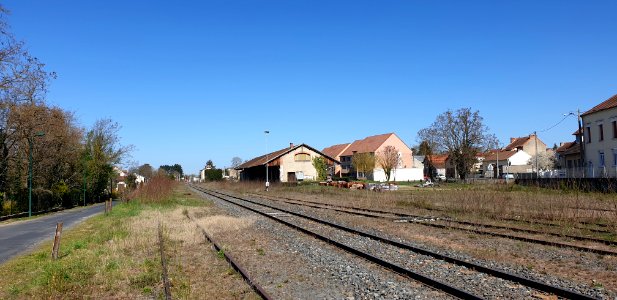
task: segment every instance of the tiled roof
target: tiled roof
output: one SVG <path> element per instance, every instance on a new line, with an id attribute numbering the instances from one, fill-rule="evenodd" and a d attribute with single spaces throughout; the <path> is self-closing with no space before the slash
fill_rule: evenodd
<path id="1" fill-rule="evenodd" d="M 504 150 L 509 151 L 517 149 L 519 147 L 521 147 L 530 140 L 531 136 L 528 136 L 524 137 L 514 138 L 514 139 L 509 145 L 504 148 Z"/>
<path id="2" fill-rule="evenodd" d="M 502 151 L 498 152 L 494 152 L 487 155 L 485 157 L 484 161 L 494 161 L 498 159 L 501 160 L 505 160 L 511 157 L 517 153 L 517 151 Z"/>
<path id="3" fill-rule="evenodd" d="M 426 156 L 426 159 L 430 159 L 430 161 L 434 167 L 439 168 L 445 168 L 447 159 L 448 159 L 449 155 L 445 154 L 441 155 L 434 155 Z"/>
<path id="4" fill-rule="evenodd" d="M 573 155 L 580 154 L 580 146 L 578 143 L 574 143 L 574 145 L 569 148 L 562 153 L 562 155 Z"/>
<path id="5" fill-rule="evenodd" d="M 601 103 L 584 113 L 581 115 L 584 116 L 593 113 L 601 111 L 612 108 L 617 107 L 617 94 L 608 99 Z"/>
<path id="6" fill-rule="evenodd" d="M 361 140 L 357 140 L 352 143 L 340 156 L 349 156 L 353 155 L 354 151 L 358 153 L 373 153 L 391 136 L 395 133 L 388 133 L 386 134 L 376 135 L 367 137 Z"/>
<path id="7" fill-rule="evenodd" d="M 305 147 L 315 152 L 324 156 L 329 159 L 334 161 L 340 164 L 338 160 L 311 147 L 305 144 L 301 144 L 293 147 L 288 147 L 269 153 L 265 155 L 259 156 L 248 161 L 235 168 L 236 169 L 244 169 L 262 165 L 264 165 L 296 149 L 301 147 Z"/>
<path id="8" fill-rule="evenodd" d="M 572 146 L 576 144 L 575 142 L 567 142 L 565 143 L 564 143 L 554 151 L 558 152 L 556 153 L 561 153 L 567 150 L 572 147 Z"/>
<path id="9" fill-rule="evenodd" d="M 286 148 L 272 152 L 268 154 L 256 157 L 236 167 L 236 169 L 243 169 L 261 165 L 265 165 L 268 162 L 284 154 L 290 150 L 290 149 L 291 148 L 287 147 Z"/>
<path id="10" fill-rule="evenodd" d="M 340 144 L 331 146 L 323 149 L 322 152 L 323 153 L 331 157 L 333 157 L 335 158 L 339 156 L 350 144 L 351 143 L 347 143 L 343 144 Z"/>

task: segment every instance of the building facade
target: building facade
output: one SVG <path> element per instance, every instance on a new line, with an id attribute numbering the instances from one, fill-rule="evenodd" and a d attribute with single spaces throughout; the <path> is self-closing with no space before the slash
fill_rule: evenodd
<path id="1" fill-rule="evenodd" d="M 617 177 L 617 95 L 615 95 L 594 107 L 581 115 L 582 120 L 583 140 L 583 154 L 585 158 L 585 165 L 586 177 Z"/>
<path id="2" fill-rule="evenodd" d="M 387 147 L 394 147 L 398 153 L 398 165 L 389 173 L 391 181 L 402 181 L 421 180 L 423 177 L 423 166 L 414 161 L 412 150 L 394 133 L 387 133 L 378 135 L 370 136 L 360 140 L 357 140 L 350 144 L 341 144 L 332 146 L 324 149 L 325 154 L 333 150 L 340 151 L 339 155 L 341 166 L 340 173 L 344 176 L 363 178 L 376 181 L 386 181 L 386 175 L 383 169 L 378 162 L 373 170 L 367 174 L 361 174 L 354 170 L 353 163 L 353 158 L 354 154 L 358 154 L 367 153 L 378 157 Z"/>
<path id="3" fill-rule="evenodd" d="M 317 157 L 321 157 L 325 159 L 327 165 L 331 167 L 335 166 L 341 162 L 319 151 L 308 145 L 304 144 L 296 145 L 290 144 L 289 148 L 284 148 L 252 159 L 235 168 L 239 173 L 239 177 L 241 181 L 266 181 L 266 177 L 271 182 L 295 182 L 307 180 L 318 180 L 318 173 L 313 164 L 313 160 Z"/>

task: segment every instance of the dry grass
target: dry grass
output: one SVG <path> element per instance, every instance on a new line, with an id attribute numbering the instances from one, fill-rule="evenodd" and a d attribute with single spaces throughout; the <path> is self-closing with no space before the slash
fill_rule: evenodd
<path id="1" fill-rule="evenodd" d="M 219 234 L 229 232 L 239 231 L 246 228 L 250 227 L 254 223 L 254 219 L 248 219 L 246 218 L 242 219 L 233 217 L 218 215 L 214 215 L 216 216 L 212 216 L 197 220 L 197 223 L 208 232 L 214 234 Z"/>
<path id="2" fill-rule="evenodd" d="M 177 182 L 165 176 L 158 175 L 148 180 L 148 182 L 144 184 L 139 186 L 136 190 L 132 191 L 128 196 L 128 200 L 136 200 L 142 203 L 160 203 L 164 202 L 169 201 L 173 194 L 173 190 L 178 184 Z"/>
<path id="3" fill-rule="evenodd" d="M 354 190 L 308 185 L 294 187 L 272 186 L 269 195 L 286 197 L 373 209 L 388 209 L 396 211 L 420 214 L 447 216 L 471 220 L 486 221 L 508 219 L 515 219 L 532 222 L 551 222 L 559 224 L 566 228 L 585 222 L 607 225 L 617 231 L 617 198 L 614 194 L 586 193 L 523 187 L 512 185 L 470 185 L 448 184 L 437 188 L 409 188 L 395 192 L 387 192 L 377 193 L 364 190 Z M 261 183 L 222 183 L 215 186 L 243 193 L 265 193 Z"/>
<path id="4" fill-rule="evenodd" d="M 164 227 L 164 238 L 173 298 L 182 299 L 253 299 L 258 298 L 236 273 L 212 251 L 195 225 L 184 216 L 184 212 L 206 216 L 212 214 L 210 204 L 192 196 L 181 186 L 166 202 L 145 204 L 134 201 L 116 206 L 111 214 L 93 217 L 76 228 L 65 232 L 61 246 L 61 259 L 52 262 L 49 257 L 49 243 L 29 255 L 12 260 L 0 266 L 0 299 L 44 298 L 53 299 L 95 298 L 120 299 L 149 299 L 162 297 L 161 263 L 158 248 L 158 223 L 162 223 Z"/>

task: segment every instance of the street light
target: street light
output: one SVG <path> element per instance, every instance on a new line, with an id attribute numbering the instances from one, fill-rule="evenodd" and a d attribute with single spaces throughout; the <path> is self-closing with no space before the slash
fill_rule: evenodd
<path id="1" fill-rule="evenodd" d="M 29 201 L 28 216 L 31 217 L 32 215 L 32 167 L 33 163 L 32 162 L 32 158 L 33 146 L 32 137 L 28 137 L 29 149 L 29 164 L 28 185 L 28 203 Z M 45 135 L 45 133 L 41 131 L 35 133 L 34 137 L 40 137 Z"/>
<path id="2" fill-rule="evenodd" d="M 266 140 L 266 175 L 265 190 L 268 191 L 269 187 L 269 181 L 268 164 L 269 157 L 268 148 L 267 137 L 270 132 L 268 131 L 264 131 Z"/>
<path id="3" fill-rule="evenodd" d="M 87 157 L 88 156 L 84 155 L 83 162 L 83 206 L 86 206 L 86 202 L 87 176 Z"/>

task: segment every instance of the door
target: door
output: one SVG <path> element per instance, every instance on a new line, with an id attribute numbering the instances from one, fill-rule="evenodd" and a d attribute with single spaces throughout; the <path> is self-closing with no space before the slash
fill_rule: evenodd
<path id="1" fill-rule="evenodd" d="M 287 182 L 295 182 L 297 181 L 296 177 L 296 173 L 294 172 L 288 172 L 287 177 Z"/>

